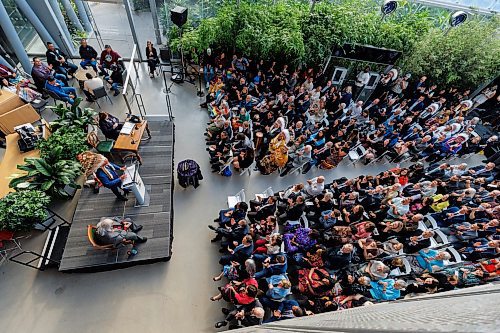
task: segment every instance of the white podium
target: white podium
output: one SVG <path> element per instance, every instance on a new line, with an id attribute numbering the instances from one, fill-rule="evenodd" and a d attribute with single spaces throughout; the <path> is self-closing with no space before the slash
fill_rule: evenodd
<path id="1" fill-rule="evenodd" d="M 139 168 L 137 164 L 133 164 L 129 167 L 123 172 L 126 177 L 122 182 L 121 189 L 131 191 L 134 195 L 136 199 L 136 206 L 149 206 L 150 200 L 147 187 L 143 182 L 138 171 Z"/>

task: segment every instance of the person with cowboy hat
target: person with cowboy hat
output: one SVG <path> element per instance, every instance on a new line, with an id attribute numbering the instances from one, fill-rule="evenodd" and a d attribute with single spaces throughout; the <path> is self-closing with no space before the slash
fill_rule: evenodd
<path id="1" fill-rule="evenodd" d="M 105 187 L 110 189 L 115 194 L 117 198 L 123 201 L 127 201 L 125 194 L 129 193 L 126 191 L 122 194 L 119 189 L 121 187 L 122 181 L 125 177 L 125 175 L 118 176 L 117 170 L 125 170 L 125 167 L 121 167 L 111 162 L 103 155 L 87 151 L 78 155 L 77 158 L 81 164 L 85 172 L 86 177 L 92 175 Z"/>

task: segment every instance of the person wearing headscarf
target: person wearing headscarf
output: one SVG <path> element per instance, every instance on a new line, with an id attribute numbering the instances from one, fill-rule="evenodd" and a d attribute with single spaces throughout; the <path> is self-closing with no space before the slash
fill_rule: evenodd
<path id="1" fill-rule="evenodd" d="M 119 189 L 122 184 L 122 180 L 125 179 L 125 175 L 118 176 L 118 170 L 124 171 L 127 168 L 121 167 L 109 161 L 105 156 L 88 151 L 78 154 L 77 158 L 85 171 L 85 177 L 92 175 L 105 187 L 110 189 L 115 194 L 117 198 L 123 201 L 129 200 L 125 197 L 126 191 L 122 194 Z"/>
<path id="2" fill-rule="evenodd" d="M 269 153 L 265 156 L 258 162 L 257 167 L 261 172 L 261 173 L 265 175 L 273 173 L 276 169 L 284 167 L 288 161 L 288 149 L 287 145 L 290 139 L 289 131 L 285 129 L 278 134 L 275 138 L 273 138 L 269 144 Z"/>

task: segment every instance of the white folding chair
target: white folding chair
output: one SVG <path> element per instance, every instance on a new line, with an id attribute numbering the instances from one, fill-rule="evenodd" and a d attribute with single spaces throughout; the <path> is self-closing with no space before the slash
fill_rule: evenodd
<path id="1" fill-rule="evenodd" d="M 269 187 L 266 189 L 261 193 L 256 193 L 255 195 L 255 199 L 259 201 L 260 201 L 274 195 L 274 193 L 272 189 L 272 187 Z"/>
<path id="2" fill-rule="evenodd" d="M 356 146 L 356 147 L 349 151 L 348 156 L 350 161 L 354 164 L 361 160 L 367 153 L 366 149 L 361 145 Z"/>
<path id="3" fill-rule="evenodd" d="M 446 235 L 441 231 L 437 229 L 435 230 L 434 231 L 434 235 L 431 239 L 431 244 L 433 244 L 432 248 L 433 247 L 439 247 L 444 245 L 449 244 L 449 242 Z"/>
<path id="4" fill-rule="evenodd" d="M 437 224 L 436 220 L 429 214 L 428 214 L 424 216 L 424 220 L 423 222 L 428 229 L 438 229 L 439 227 Z"/>
<path id="5" fill-rule="evenodd" d="M 233 196 L 229 196 L 227 197 L 228 207 L 230 208 L 234 208 L 237 203 L 240 202 L 245 202 L 245 192 L 243 188 L 242 190 L 241 190 Z"/>
<path id="6" fill-rule="evenodd" d="M 445 260 L 444 262 L 445 266 L 453 265 L 454 264 L 460 263 L 462 262 L 462 258 L 460 254 L 455 248 L 451 247 L 448 247 L 444 249 L 443 250 L 449 253 L 452 257 L 452 259 L 450 260 Z"/>

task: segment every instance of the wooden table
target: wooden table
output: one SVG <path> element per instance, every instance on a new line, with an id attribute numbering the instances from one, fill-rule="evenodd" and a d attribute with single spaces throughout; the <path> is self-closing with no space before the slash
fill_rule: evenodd
<path id="1" fill-rule="evenodd" d="M 91 75 L 96 78 L 97 74 L 91 67 L 86 69 L 80 68 L 74 73 L 74 77 L 78 82 L 81 89 L 83 90 L 83 86 L 85 81 L 89 79 L 86 76 L 87 73 L 93 74 Z"/>
<path id="2" fill-rule="evenodd" d="M 148 127 L 147 120 L 142 120 L 142 122 L 137 124 L 129 135 L 124 134 L 120 134 L 114 144 L 113 150 L 120 151 L 128 151 L 134 153 L 138 159 L 141 164 L 142 164 L 141 158 L 138 152 L 144 131 L 147 131 L 148 135 L 148 139 L 150 139 L 151 135 Z"/>
<path id="3" fill-rule="evenodd" d="M 24 164 L 24 158 L 39 157 L 40 153 L 38 149 L 23 153 L 20 150 L 17 142 L 21 138 L 17 132 L 6 136 L 6 150 L 2 161 L 0 164 L 0 198 L 2 198 L 14 190 L 9 187 L 9 184 L 12 179 L 26 174 L 26 172 L 17 169 L 17 164 Z M 44 129 L 44 136 L 45 138 L 49 136 L 49 131 Z"/>

